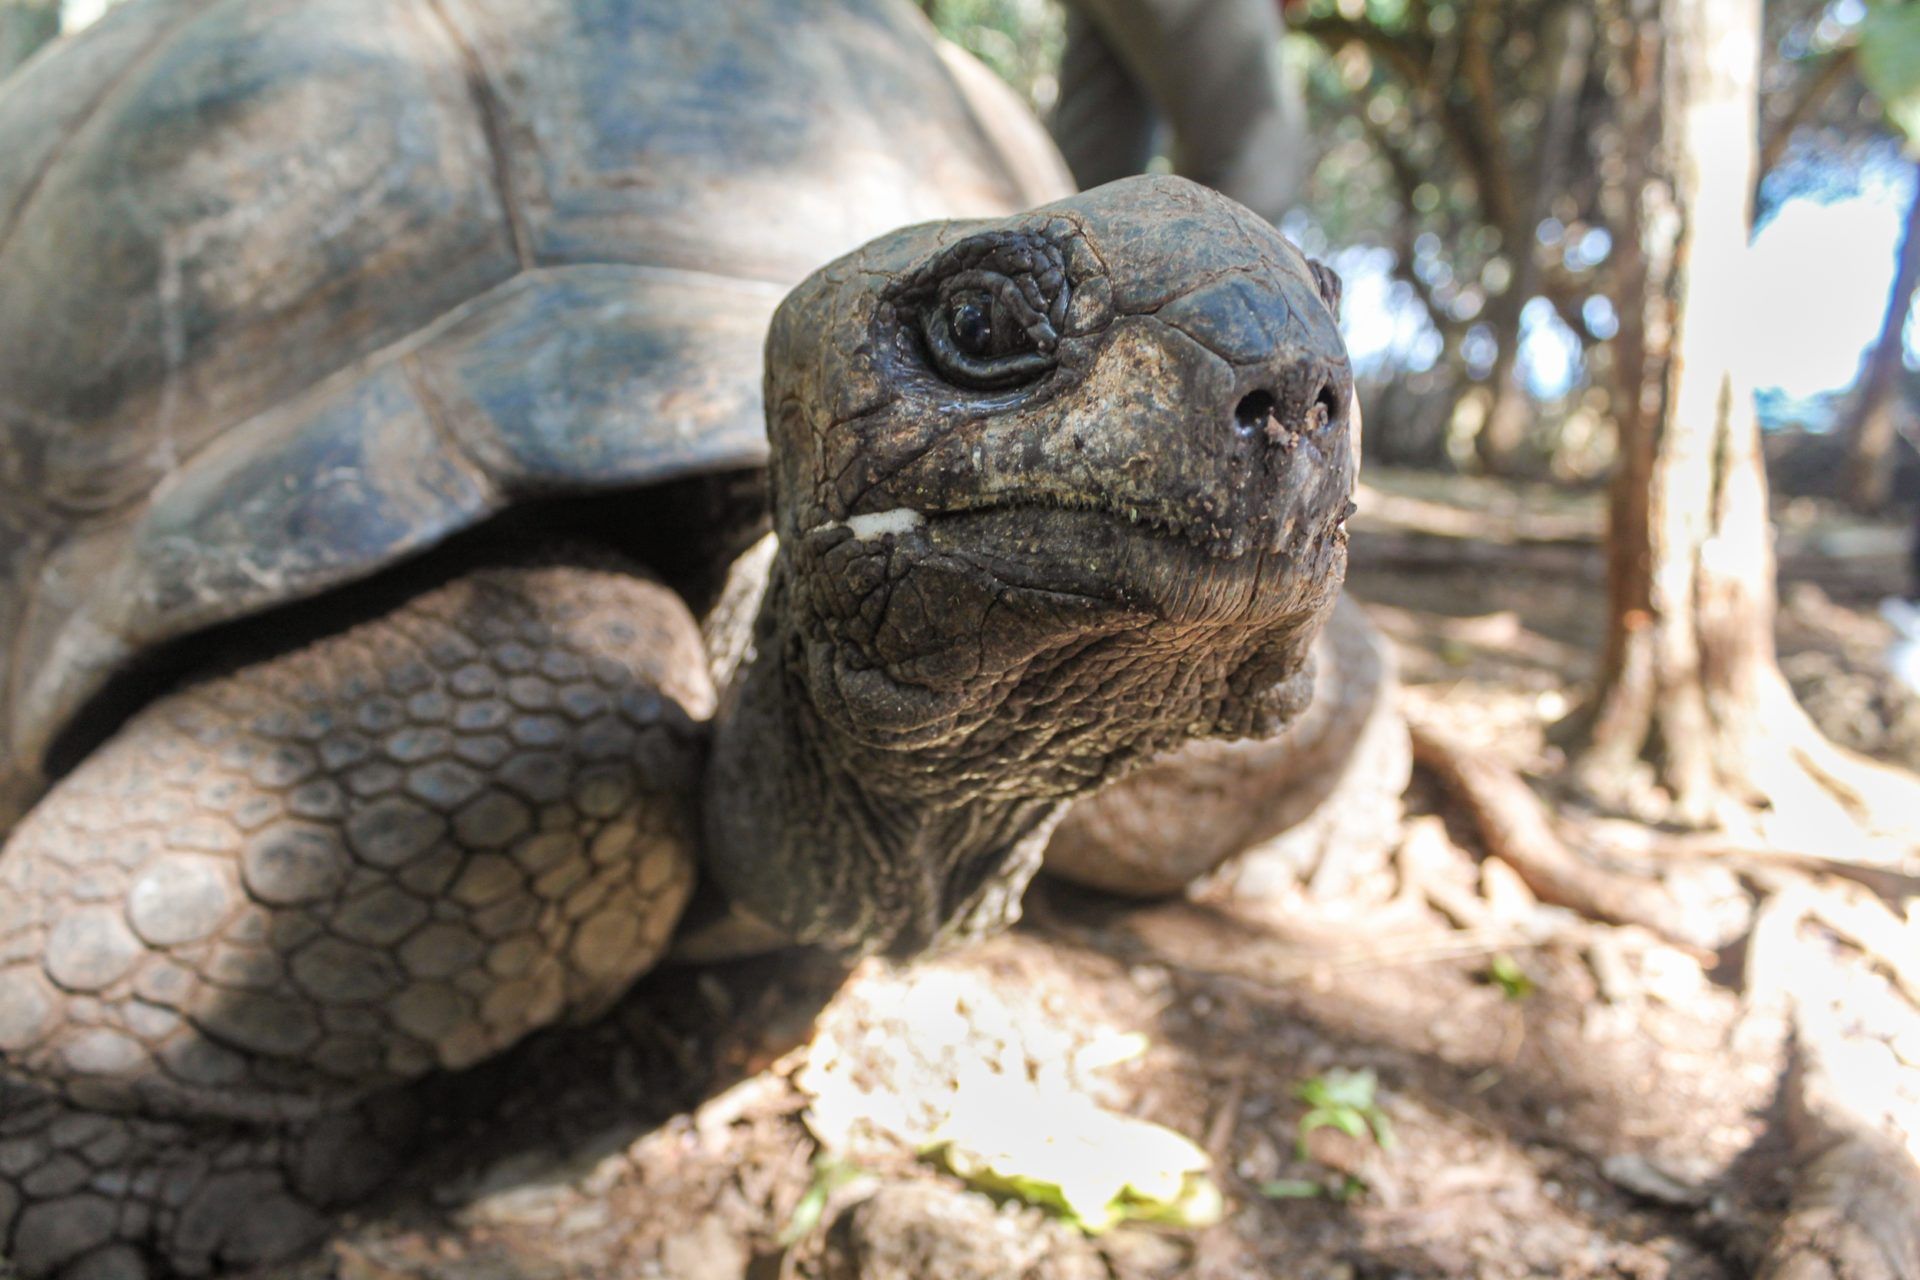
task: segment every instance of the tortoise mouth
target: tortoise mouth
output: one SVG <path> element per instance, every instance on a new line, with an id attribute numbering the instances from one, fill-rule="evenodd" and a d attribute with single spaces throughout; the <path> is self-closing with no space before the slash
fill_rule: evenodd
<path id="1" fill-rule="evenodd" d="M 1235 560 L 1287 550 L 1322 525 L 1344 538 L 1346 520 L 1354 507 L 1350 501 L 1329 521 L 1325 515 L 1286 501 L 1286 492 L 1276 493 L 1271 504 L 1248 520 L 1210 511 L 1216 504 L 1204 495 L 1184 509 L 1182 504 L 1166 502 L 1127 502 L 1109 496 L 1037 490 L 983 494 L 977 500 L 949 501 L 923 508 L 908 506 L 852 513 L 843 520 L 826 521 L 806 531 L 809 538 L 845 533 L 860 542 L 908 535 L 992 513 L 1021 513 L 1039 521 L 1053 515 L 1092 516 L 1143 537 L 1180 544 L 1202 552 L 1214 560 Z"/>
<path id="2" fill-rule="evenodd" d="M 1082 604 L 1133 616 L 1141 623 L 1160 621 L 1261 630 L 1298 613 L 1319 594 L 1319 582 L 1344 576 L 1345 521 L 1322 521 L 1236 555 L 1159 510 L 1019 495 L 993 502 L 926 512 L 905 508 L 854 515 L 810 530 L 807 545 L 817 563 L 846 563 L 845 556 L 883 555 L 898 563 L 888 578 L 910 577 L 921 567 L 962 573 L 993 584 L 993 590 Z"/>

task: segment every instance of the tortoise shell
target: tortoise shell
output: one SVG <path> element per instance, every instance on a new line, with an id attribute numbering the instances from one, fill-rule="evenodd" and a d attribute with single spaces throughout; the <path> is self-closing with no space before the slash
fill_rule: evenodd
<path id="1" fill-rule="evenodd" d="M 360 579 L 530 498 L 635 486 L 762 463 L 761 348 L 773 306 L 806 273 L 892 226 L 938 218 L 1002 214 L 1060 195 L 1069 185 L 1050 146 L 1006 90 L 939 40 L 907 0 L 133 0 L 0 86 L 0 828 L 43 787 L 48 743 L 110 677 L 159 644 Z"/>

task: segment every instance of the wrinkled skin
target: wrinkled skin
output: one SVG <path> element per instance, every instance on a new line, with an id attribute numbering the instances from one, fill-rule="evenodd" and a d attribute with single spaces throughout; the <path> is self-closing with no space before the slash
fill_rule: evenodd
<path id="1" fill-rule="evenodd" d="M 1176 178 L 1127 180 L 1002 222 L 908 227 L 817 272 L 784 302 L 769 334 L 767 395 L 778 550 L 748 665 L 724 705 L 707 786 L 707 865 L 734 906 L 788 936 L 859 951 L 906 951 L 1005 925 L 1062 805 L 1189 738 L 1271 735 L 1311 696 L 1310 646 L 1342 582 L 1353 470 L 1350 369 L 1334 323 L 1337 283 L 1271 228 L 1228 200 Z"/>

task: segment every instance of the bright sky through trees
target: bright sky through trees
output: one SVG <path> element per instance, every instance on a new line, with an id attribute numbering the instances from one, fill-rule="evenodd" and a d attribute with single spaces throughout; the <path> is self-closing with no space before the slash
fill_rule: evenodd
<path id="1" fill-rule="evenodd" d="M 1755 385 L 1797 399 L 1850 387 L 1877 332 L 1891 282 L 1901 218 L 1912 194 L 1913 168 L 1897 163 L 1878 163 L 1844 190 L 1816 190 L 1786 199 L 1772 211 L 1753 241 L 1751 271 L 1761 294 L 1753 308 L 1747 340 Z M 1362 369 L 1428 367 L 1439 354 L 1439 338 L 1406 287 L 1390 278 L 1391 257 L 1385 249 L 1360 249 L 1335 257 L 1347 283 L 1343 325 L 1351 352 Z M 1564 392 L 1578 375 L 1578 345 L 1543 305 L 1529 309 L 1522 353 L 1523 371 L 1535 393 L 1548 399 Z M 1908 329 L 1908 364 L 1920 365 L 1915 331 Z"/>
<path id="2" fill-rule="evenodd" d="M 1751 347 L 1757 386 L 1775 385 L 1792 398 L 1848 387 L 1858 372 L 1864 349 L 1874 340 L 1887 301 L 1901 219 L 1912 194 L 1912 168 L 1891 173 L 1879 169 L 1866 177 L 1858 194 L 1823 202 L 1817 196 L 1787 200 L 1754 238 L 1752 272 L 1773 296 L 1752 324 Z M 1911 327 L 1906 340 L 1910 365 L 1916 361 Z"/>

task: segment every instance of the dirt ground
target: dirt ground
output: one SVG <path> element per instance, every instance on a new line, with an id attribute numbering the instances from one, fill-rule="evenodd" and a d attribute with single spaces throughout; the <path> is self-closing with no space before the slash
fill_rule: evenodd
<path id="1" fill-rule="evenodd" d="M 1594 501 L 1377 476 L 1356 526 L 1351 586 L 1396 645 L 1409 709 L 1534 778 L 1570 846 L 1654 876 L 1725 940 L 1719 950 L 1672 943 L 1639 926 L 1606 926 L 1540 903 L 1506 864 L 1487 858 L 1451 795 L 1419 772 L 1407 797 L 1407 844 L 1376 859 L 1333 901 L 1301 890 L 1253 903 L 1202 890 L 1190 900 L 1141 906 L 1047 885 L 1035 891 L 1023 927 L 985 947 L 900 969 L 791 956 L 654 975 L 603 1023 L 542 1037 L 436 1091 L 434 1134 L 412 1172 L 378 1205 L 346 1221 L 326 1252 L 274 1280 L 545 1280 L 659 1276 L 690 1280 L 905 1276 L 1421 1278 L 1458 1277 L 1731 1277 L 1751 1274 L 1786 1209 L 1797 1159 L 1786 1122 L 1790 1019 L 1755 991 L 1754 908 L 1775 885 L 1765 865 L 1705 857 L 1653 867 L 1661 833 L 1581 809 L 1553 789 L 1561 759 L 1549 727 L 1578 702 L 1602 618 Z M 1104 1106 L 1166 1125 L 1207 1149 L 1227 1205 L 1220 1224 L 1197 1232 L 1129 1225 L 1091 1240 L 1021 1204 L 996 1204 L 915 1156 L 910 1143 L 869 1140 L 822 1155 L 823 1095 L 907 1108 L 951 1083 L 954 1051 L 978 1051 L 997 1072 L 1059 1075 Z M 1920 710 L 1874 675 L 1886 634 L 1873 605 L 1902 584 L 1898 538 L 1801 509 L 1784 513 L 1782 665 L 1830 734 L 1883 756 L 1920 762 Z M 1852 1102 L 1894 1141 L 1920 1153 L 1920 1011 L 1885 964 L 1869 963 L 1838 930 L 1816 925 L 1795 935 L 1841 978 L 1832 1010 L 1850 1048 Z M 1392 1148 L 1319 1128 L 1298 1151 L 1302 1082 L 1336 1069 L 1374 1071 Z M 1920 898 L 1888 905 L 1920 955 Z"/>

